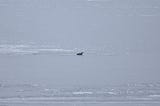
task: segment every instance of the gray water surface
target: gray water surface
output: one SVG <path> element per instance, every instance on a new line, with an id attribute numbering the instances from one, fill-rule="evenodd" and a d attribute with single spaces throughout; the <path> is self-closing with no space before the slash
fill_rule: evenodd
<path id="1" fill-rule="evenodd" d="M 0 106 L 17 106 L 40 105 L 44 106 L 49 105 L 70 105 L 77 106 L 81 105 L 86 106 L 96 105 L 125 106 L 159 106 L 159 98 L 160 64 L 160 44 L 159 39 L 160 29 L 159 31 L 160 23 L 160 0 L 0 0 Z M 84 51 L 84 56 L 77 56 L 76 53 Z"/>

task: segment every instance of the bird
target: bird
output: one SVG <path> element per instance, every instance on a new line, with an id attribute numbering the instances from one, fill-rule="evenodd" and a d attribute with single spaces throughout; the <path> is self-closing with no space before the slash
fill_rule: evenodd
<path id="1" fill-rule="evenodd" d="M 84 52 L 79 52 L 75 55 L 83 55 Z"/>

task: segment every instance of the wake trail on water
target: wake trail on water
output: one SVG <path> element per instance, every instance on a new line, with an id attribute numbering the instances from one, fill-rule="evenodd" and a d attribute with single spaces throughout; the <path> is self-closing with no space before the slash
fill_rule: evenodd
<path id="1" fill-rule="evenodd" d="M 80 52 L 84 52 L 85 55 L 103 55 L 112 56 L 116 53 L 111 52 L 113 51 L 103 50 L 99 50 L 98 48 L 96 49 L 80 48 L 75 48 L 69 49 L 57 47 L 50 45 L 30 45 L 18 44 L 14 45 L 10 44 L 0 44 L 0 55 L 50 55 L 48 54 L 56 55 L 60 55 L 71 56 L 76 55 L 76 53 Z"/>

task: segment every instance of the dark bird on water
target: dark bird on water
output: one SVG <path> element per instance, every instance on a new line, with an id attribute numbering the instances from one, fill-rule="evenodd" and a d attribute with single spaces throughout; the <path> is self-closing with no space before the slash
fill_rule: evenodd
<path id="1" fill-rule="evenodd" d="M 75 55 L 83 55 L 84 52 L 80 52 Z"/>

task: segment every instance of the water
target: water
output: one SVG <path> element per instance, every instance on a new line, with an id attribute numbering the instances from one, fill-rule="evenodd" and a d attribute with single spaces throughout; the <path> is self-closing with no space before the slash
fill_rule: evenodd
<path id="1" fill-rule="evenodd" d="M 50 54 L 59 56 L 58 55 L 64 56 L 62 55 L 66 56 L 68 55 L 72 56 L 77 54 L 76 53 L 83 51 L 86 53 L 84 54 L 91 55 L 115 55 L 113 51 L 111 51 L 111 48 L 107 47 L 109 48 L 104 47 L 96 49 L 94 48 L 69 48 L 71 49 L 57 47 L 53 45 L 46 45 L 30 44 L 1 44 L 0 47 L 0 54 L 3 55 L 48 55 Z"/>
<path id="2" fill-rule="evenodd" d="M 58 106 L 107 106 L 105 105 L 114 106 L 160 106 L 160 71 L 159 73 L 160 65 L 160 48 L 159 43 L 160 25 L 159 21 L 160 11 L 160 0 L 76 0 L 0 0 L 0 106 Z M 77 56 L 76 52 L 84 52 L 84 56 Z"/>
<path id="3" fill-rule="evenodd" d="M 37 83 L 37 81 L 41 83 L 43 83 L 61 85 L 65 84 L 78 85 L 82 83 L 86 80 L 86 84 L 84 83 L 86 85 L 92 82 L 93 84 L 92 80 L 98 76 L 94 73 L 98 73 L 97 72 L 95 68 L 99 65 L 99 69 L 100 68 L 105 64 L 106 58 L 111 57 L 115 55 L 111 50 L 107 49 L 101 49 L 92 48 L 94 49 L 82 48 L 69 48 L 71 49 L 56 47 L 53 45 L 43 45 L 15 44 L 2 44 L 0 50 L 1 64 L 1 69 L 3 73 L 3 75 L 1 75 L 1 80 L 7 79 L 9 81 L 19 83 L 24 81 Z M 84 56 L 77 56 L 76 53 L 81 51 L 85 51 Z M 92 73 L 92 77 L 88 78 L 88 75 L 91 75 Z M 96 64 L 97 66 L 92 66 L 92 64 Z M 11 66 L 9 67 L 6 66 Z M 91 70 L 89 71 L 86 70 Z"/>
<path id="4" fill-rule="evenodd" d="M 1 84 L 0 91 L 1 95 L 0 96 L 0 104 L 7 105 L 28 105 L 32 104 L 33 105 L 61 105 L 59 106 L 66 105 L 90 105 L 107 105 L 105 104 L 116 106 L 119 104 L 126 105 L 131 105 L 136 106 L 134 105 L 140 104 L 137 106 L 158 106 L 160 99 L 160 83 L 156 82 L 158 83 L 143 83 L 119 85 L 113 86 L 114 85 L 99 87 L 86 87 L 82 86 L 72 87 L 58 87 L 42 85 L 34 84 Z"/>
<path id="5" fill-rule="evenodd" d="M 83 50 L 82 48 L 77 49 L 57 48 L 50 45 L 26 45 L 22 44 L 14 45 L 3 44 L 0 49 L 0 53 L 1 61 L 0 59 L 1 75 L 0 80 L 5 81 L 19 83 L 42 83 L 60 85 L 94 85 L 96 86 L 108 84 L 121 84 L 139 82 L 157 82 L 159 77 L 158 70 L 159 57 L 157 53 L 149 52 L 141 52 L 137 51 L 133 52 L 130 51 L 126 53 L 124 52 L 116 52 L 111 50 L 107 48 L 102 50 L 98 48 L 90 49 L 85 49 L 84 52 L 84 56 L 77 56 L 76 53 Z"/>
<path id="6" fill-rule="evenodd" d="M 73 48 L 71 49 L 56 47 L 52 45 L 23 44 L 1 44 L 0 49 L 1 65 L 0 63 L 2 73 L 0 79 L 1 80 L 0 87 L 0 104 L 3 106 L 8 106 L 13 105 L 17 106 L 21 105 L 25 106 L 29 105 L 38 106 L 44 105 L 51 106 L 49 105 L 72 106 L 101 106 L 108 105 L 115 106 L 119 105 L 128 106 L 128 105 L 135 106 L 158 106 L 160 102 L 160 84 L 157 79 L 159 75 L 152 72 L 155 70 L 147 70 L 147 69 L 157 65 L 150 61 L 144 63 L 144 58 L 146 61 L 151 59 L 159 61 L 159 60 L 149 53 L 133 52 L 125 53 L 118 53 L 114 51 L 107 49 L 103 48 L 89 49 Z M 85 51 L 84 56 L 77 56 L 76 53 L 83 50 Z M 151 64 L 147 67 L 146 64 Z M 152 77 L 155 76 L 155 79 Z"/>

